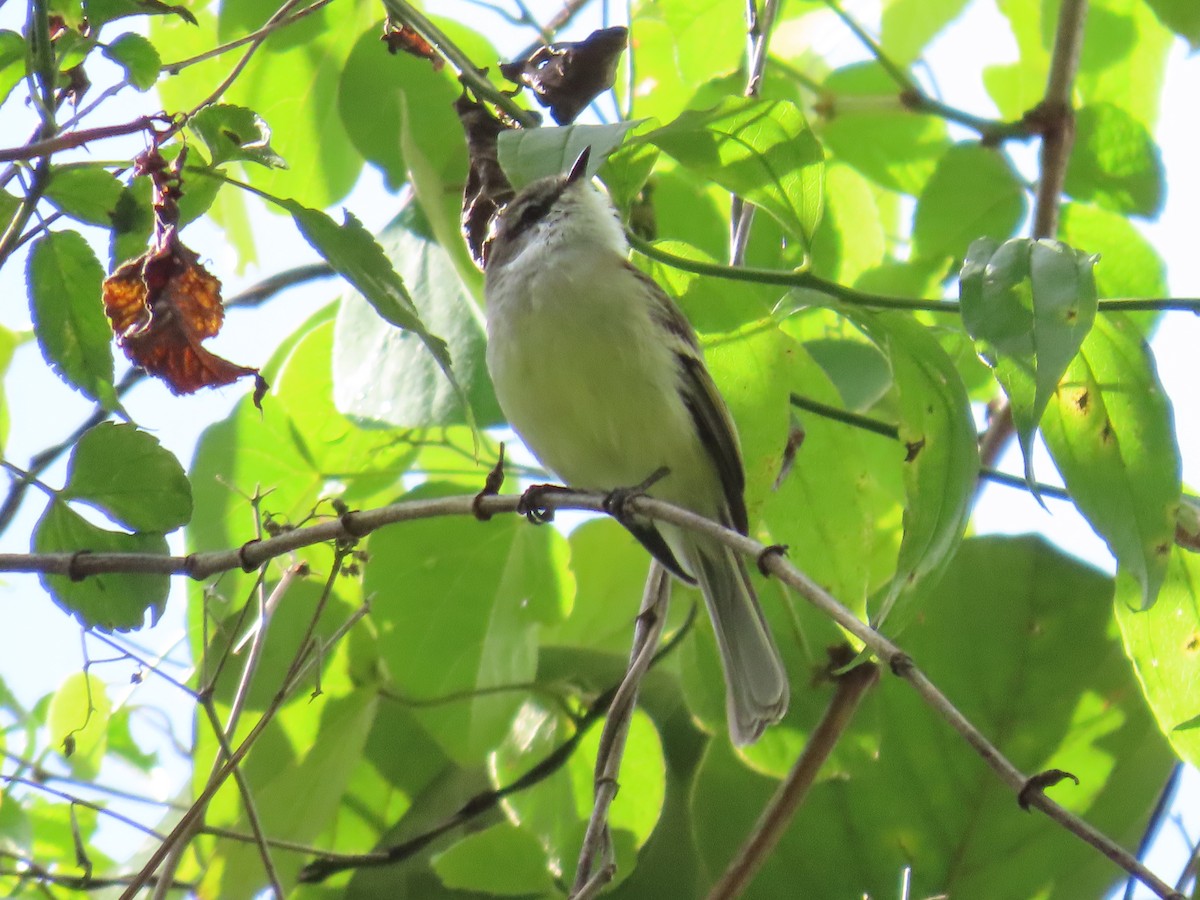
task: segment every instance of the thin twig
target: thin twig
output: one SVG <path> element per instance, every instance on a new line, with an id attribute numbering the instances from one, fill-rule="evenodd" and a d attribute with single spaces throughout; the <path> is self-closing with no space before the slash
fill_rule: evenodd
<path id="1" fill-rule="evenodd" d="M 653 561 L 650 568 L 636 625 L 628 669 L 612 701 L 601 736 L 594 771 L 594 802 L 581 847 L 571 898 L 581 900 L 593 897 L 610 881 L 615 870 L 608 820 L 609 810 L 619 788 L 618 778 L 629 728 L 635 708 L 640 684 L 653 659 L 666 619 L 670 594 L 670 576 L 658 562 Z"/>
<path id="2" fill-rule="evenodd" d="M 271 33 L 288 23 L 288 15 L 293 8 L 299 4 L 300 0 L 286 0 L 258 31 L 254 33 L 245 52 L 222 82 L 203 100 L 191 109 L 182 119 L 189 119 L 194 116 L 202 109 L 216 102 L 233 84 L 262 44 Z"/>
<path id="3" fill-rule="evenodd" d="M 764 809 L 753 830 L 708 895 L 708 900 L 732 900 L 748 887 L 754 876 L 773 850 L 805 798 L 820 770 L 853 718 L 861 700 L 869 689 L 878 681 L 879 671 L 875 664 L 865 663 L 856 666 L 837 678 L 835 692 L 822 718 L 809 737 L 801 754 Z"/>
<path id="4" fill-rule="evenodd" d="M 142 116 L 128 122 L 116 125 L 104 126 L 59 134 L 53 137 L 29 143 L 19 147 L 0 149 L 0 162 L 27 160 L 44 157 L 63 150 L 73 149 L 98 140 L 139 133 L 145 131 L 153 131 L 156 123 L 164 120 L 159 116 Z"/>
<path id="5" fill-rule="evenodd" d="M 122 900 L 133 900 L 171 853 L 175 844 L 192 833 L 207 806 L 220 788 L 249 752 L 293 692 L 313 663 L 308 646 L 299 646 L 279 689 L 271 699 L 262 715 L 226 761 L 208 782 L 197 798 L 151 855 L 125 891 L 120 896 Z M 329 642 L 336 642 L 365 615 L 367 609 L 364 605 L 334 632 Z M 335 570 L 326 584 L 326 590 L 331 592 Z"/>
<path id="6" fill-rule="evenodd" d="M 830 420 L 839 422 L 896 441 L 900 440 L 899 427 L 893 424 L 823 403 L 792 392 L 789 399 L 792 405 Z M 1023 477 L 1001 471 L 989 465 L 980 465 L 979 479 L 1027 491 L 1035 491 L 1038 495 L 1070 500 L 1070 493 L 1064 488 L 1042 482 L 1030 483 Z"/>
<path id="7" fill-rule="evenodd" d="M 768 57 L 768 43 L 778 10 L 778 0 L 764 0 L 760 10 L 757 0 L 746 0 L 748 74 L 743 96 L 750 98 L 759 97 Z M 730 266 L 741 266 L 744 262 L 754 215 L 754 206 L 734 193 L 731 202 Z"/>
<path id="8" fill-rule="evenodd" d="M 1063 0 L 1060 7 L 1046 90 L 1042 102 L 1035 111 L 1042 134 L 1039 163 L 1039 173 L 1033 217 L 1032 238 L 1053 238 L 1057 236 L 1061 197 L 1074 138 L 1074 112 L 1071 104 L 1073 85 L 1078 69 L 1088 0 Z M 1008 398 L 1003 398 L 993 407 L 991 420 L 980 442 L 982 462 L 989 465 L 994 464 L 1016 431 Z"/>
<path id="9" fill-rule="evenodd" d="M 260 42 L 271 34 L 308 16 L 329 4 L 333 0 L 316 0 L 316 2 L 292 15 L 279 18 L 273 17 L 258 30 L 194 56 L 163 65 L 161 69 L 169 75 L 176 75 L 185 68 L 218 56 L 249 43 Z"/>

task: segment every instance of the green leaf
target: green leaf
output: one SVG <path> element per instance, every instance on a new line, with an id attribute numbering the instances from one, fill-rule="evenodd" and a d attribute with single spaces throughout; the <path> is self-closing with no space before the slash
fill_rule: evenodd
<path id="1" fill-rule="evenodd" d="M 937 576 L 959 545 L 968 519 L 979 470 L 977 437 L 966 390 L 952 361 L 931 334 L 909 316 L 896 313 L 871 313 L 843 308 L 842 312 L 860 327 L 890 359 L 897 396 L 898 427 L 904 463 L 903 474 L 906 502 L 903 517 L 903 534 L 894 577 L 871 611 L 871 623 L 878 629 L 891 615 L 900 619 L 886 630 L 893 634 L 909 620 L 915 588 L 925 579 Z"/>
<path id="2" fill-rule="evenodd" d="M 125 189 L 121 182 L 104 168 L 88 164 L 72 164 L 54 167 L 51 172 L 51 179 L 46 191 L 46 198 L 55 206 L 67 215 L 85 223 L 109 228 L 114 226 L 120 200 Z"/>
<path id="3" fill-rule="evenodd" d="M 158 752 L 145 752 L 133 737 L 130 728 L 131 719 L 134 711 L 130 706 L 121 706 L 109 718 L 107 733 L 108 752 L 147 775 L 160 763 Z"/>
<path id="4" fill-rule="evenodd" d="M 1099 316 L 1079 354 L 1069 367 L 1042 421 L 1044 439 L 1075 503 L 1117 559 L 1120 572 L 1136 581 L 1141 591 L 1141 609 L 1152 606 L 1164 579 L 1173 544 L 1181 491 L 1179 451 L 1175 439 L 1171 406 L 1159 381 L 1151 352 L 1130 320 L 1119 313 Z"/>
<path id="5" fill-rule="evenodd" d="M 161 0 L 87 0 L 87 17 L 93 27 L 121 18 L 137 15 L 154 16 L 175 16 L 182 22 L 195 26 L 198 20 L 185 6 L 166 3 Z"/>
<path id="6" fill-rule="evenodd" d="M 1162 297 L 1168 293 L 1164 262 L 1156 250 L 1125 217 L 1093 206 L 1077 203 L 1063 204 L 1060 219 L 1059 236 L 1070 245 L 1099 257 L 1094 273 L 1100 297 Z"/>
<path id="7" fill-rule="evenodd" d="M 1135 579 L 1124 573 L 1118 575 L 1114 607 L 1125 648 L 1146 699 L 1162 731 L 1182 760 L 1194 766 L 1200 763 L 1200 731 L 1194 726 L 1197 713 L 1195 670 L 1197 638 L 1200 633 L 1200 560 L 1195 553 L 1174 546 L 1158 598 L 1153 608 L 1143 610 L 1143 591 Z"/>
<path id="8" fill-rule="evenodd" d="M 107 749 L 108 726 L 112 708 L 104 682 L 94 675 L 78 672 L 68 677 L 55 693 L 51 702 L 48 717 L 48 736 L 51 746 L 65 758 L 75 777 L 88 780 L 96 777 Z"/>
<path id="9" fill-rule="evenodd" d="M 64 381 L 91 399 L 97 400 L 107 409 L 116 409 L 118 403 L 113 383 L 114 364 L 111 347 L 112 334 L 101 303 L 102 267 L 85 239 L 76 231 L 50 233 L 36 241 L 30 253 L 27 270 L 27 279 L 32 318 L 39 347 L 44 358 Z"/>
<path id="10" fill-rule="evenodd" d="M 1036 494 L 1033 466 L 1034 436 L 1043 414 L 1069 364 L 1074 359 L 1091 328 L 1097 309 L 1097 292 L 1092 270 L 1096 258 L 1057 242 L 1017 239 L 1001 244 L 983 238 L 973 243 L 961 270 L 960 285 L 963 321 L 981 356 L 993 370 L 1008 396 L 1023 455 L 1027 483 Z"/>
<path id="11" fill-rule="evenodd" d="M 840 283 L 851 284 L 865 271 L 883 262 L 887 247 L 888 227 L 885 214 L 878 201 L 882 192 L 857 171 L 839 162 L 826 167 L 825 196 L 825 211 L 814 237 L 812 252 L 813 271 Z"/>
<path id="12" fill-rule="evenodd" d="M 1200 8 L 1190 0 L 1147 0 L 1148 4 L 1163 24 L 1188 41 L 1193 51 L 1200 48 Z"/>
<path id="13" fill-rule="evenodd" d="M 763 517 L 774 541 L 789 545 L 789 557 L 812 578 L 832 592 L 844 604 L 866 621 L 868 598 L 892 579 L 901 538 L 900 513 L 904 490 L 900 482 L 901 455 L 895 442 L 797 409 L 795 416 L 805 435 L 789 474 L 767 499 Z M 790 382 L 804 397 L 836 407 L 842 405 L 837 391 L 804 346 L 791 346 L 792 367 Z M 841 346 L 863 346 L 884 368 L 890 386 L 890 369 L 871 344 L 840 341 Z"/>
<path id="14" fill-rule="evenodd" d="M 655 117 L 665 121 L 674 118 L 688 105 L 698 85 L 711 78 L 737 72 L 745 56 L 744 41 L 728 40 L 731 34 L 745 35 L 745 23 L 740 9 L 722 0 L 639 0 L 632 12 L 636 37 L 629 46 L 630 60 L 627 64 L 637 77 L 637 84 L 626 84 L 626 78 L 619 75 L 615 86 L 622 108 L 632 108 L 632 117 Z M 626 87 L 632 87 L 632 96 L 626 93 Z"/>
<path id="15" fill-rule="evenodd" d="M 501 739 L 522 699 L 522 690 L 487 692 L 472 696 L 471 692 L 525 684 L 533 679 L 537 668 L 537 636 L 540 625 L 553 623 L 563 618 L 571 588 L 565 539 L 551 529 L 536 529 L 512 515 L 481 523 L 445 518 L 423 520 L 372 533 L 368 543 L 370 557 L 364 569 L 364 591 L 387 599 L 388 616 L 377 621 L 380 654 L 400 696 L 425 702 L 413 714 L 451 757 L 469 762 Z M 425 485 L 404 499 L 430 498 L 445 492 L 448 486 Z M 437 604 L 437 615 L 430 615 L 430 599 L 451 596 L 454 602 Z"/>
<path id="16" fill-rule="evenodd" d="M 603 722 L 599 721 L 584 734 L 565 765 L 550 773 L 534 790 L 514 793 L 505 799 L 509 816 L 523 830 L 535 834 L 554 867 L 573 866 L 593 804 L 595 772 L 594 768 Z M 635 709 L 618 777 L 624 789 L 618 792 L 610 810 L 609 825 L 628 841 L 624 849 L 618 841 L 618 853 L 626 857 L 620 864 L 624 875 L 630 875 L 636 852 L 650 841 L 664 812 L 668 775 L 662 740 L 651 718 L 642 708 Z M 547 758 L 573 734 L 573 725 L 563 718 L 562 709 L 532 696 L 520 709 L 507 736 L 492 756 L 493 781 L 497 784 L 510 784 L 527 772 L 530 760 Z M 618 662 L 611 677 L 619 681 L 622 665 Z M 643 684 L 643 698 L 654 691 L 648 682 Z M 579 673 L 580 656 L 572 656 Z M 678 704 L 677 695 L 669 701 Z"/>
<path id="17" fill-rule="evenodd" d="M 268 36 L 226 95 L 226 102 L 261 111 L 271 121 L 273 149 L 288 162 L 290 168 L 247 171 L 254 185 L 274 196 L 289 197 L 319 209 L 342 200 L 356 182 L 364 162 L 350 140 L 336 112 L 340 79 L 345 62 L 359 35 L 378 17 L 377 7 L 354 5 L 347 7 L 325 7 L 299 21 Z M 219 6 L 216 35 L 203 46 L 210 47 L 258 30 L 278 9 L 263 0 L 244 0 Z M 211 90 L 211 75 L 201 65 L 185 71 L 200 82 L 199 90 L 180 106 L 187 109 Z M 228 64 L 222 60 L 217 73 L 227 70 Z M 387 55 L 381 43 L 378 53 Z"/>
<path id="18" fill-rule="evenodd" d="M 1075 141 L 1068 165 L 1064 190 L 1077 199 L 1094 201 L 1099 205 L 1121 213 L 1155 217 L 1161 212 L 1165 197 L 1165 176 L 1159 148 L 1145 126 L 1119 107 L 1107 102 L 1082 107 L 1076 114 Z"/>
<path id="19" fill-rule="evenodd" d="M 621 146 L 627 134 L 641 123 L 637 120 L 628 120 L 617 123 L 601 125 L 573 125 L 502 131 L 498 138 L 498 159 L 516 190 L 539 178 L 567 172 L 584 148 L 591 148 L 588 164 L 588 177 L 595 175 L 609 155 Z"/>
<path id="20" fill-rule="evenodd" d="M 906 68 L 918 59 L 925 48 L 949 23 L 958 17 L 967 4 L 966 0 L 892 0 L 884 6 L 881 25 L 882 47 L 892 61 Z"/>
<path id="21" fill-rule="evenodd" d="M 918 199 L 913 228 L 914 249 L 917 256 L 932 259 L 948 257 L 961 260 L 973 240 L 982 237 L 1004 239 L 1010 236 L 1025 217 L 1027 207 L 1023 185 L 1003 152 L 971 143 L 954 145 L 941 159 Z"/>
<path id="22" fill-rule="evenodd" d="M 287 163 L 270 147 L 271 129 L 257 113 L 248 108 L 226 104 L 214 104 L 205 107 L 189 120 L 189 126 L 207 146 L 214 166 L 233 160 L 244 160 L 258 163 L 269 168 L 287 168 Z"/>
<path id="23" fill-rule="evenodd" d="M 127 33 L 120 36 L 103 49 L 103 54 L 122 68 L 125 72 L 126 79 L 139 91 L 146 91 L 156 83 L 162 64 L 161 57 L 153 44 L 140 34 Z"/>
<path id="24" fill-rule="evenodd" d="M 26 71 L 27 49 L 24 39 L 19 33 L 8 30 L 0 30 L 0 105 L 4 102 L 15 86 L 25 77 Z"/>
<path id="25" fill-rule="evenodd" d="M 527 831 L 509 824 L 502 824 L 461 839 L 447 850 L 433 857 L 432 867 L 447 888 L 480 892 L 497 896 L 548 895 L 554 892 L 554 882 L 548 870 L 545 854 L 536 837 Z"/>
<path id="26" fill-rule="evenodd" d="M 361 294 L 347 294 L 339 305 L 333 350 L 333 396 L 339 410 L 352 418 L 403 427 L 455 424 L 467 422 L 459 393 L 440 371 L 438 363 L 414 336 L 384 321 Z M 488 426 L 504 421 L 486 371 L 484 326 L 475 303 L 462 286 L 448 253 L 422 229 L 419 213 L 412 206 L 384 229 L 379 239 L 388 258 L 395 261 L 419 320 L 445 339 L 445 351 L 462 386 L 479 425 Z"/>
<path id="27" fill-rule="evenodd" d="M 140 628 L 149 609 L 152 624 L 157 621 L 164 607 L 169 587 L 169 576 L 115 573 L 89 576 L 77 582 L 65 576 L 44 574 L 38 577 L 58 607 L 75 617 L 86 627 L 123 631 Z M 116 532 L 103 529 L 88 522 L 62 502 L 56 499 L 51 501 L 35 528 L 32 544 L 34 553 L 135 553 L 166 556 L 169 552 L 166 540 L 161 534 Z"/>
<path id="28" fill-rule="evenodd" d="M 1157 123 L 1168 56 L 1174 38 L 1155 16 L 1148 3 L 1107 0 L 1089 5 L 1080 59 L 1080 67 L 1075 86 L 1085 105 L 1107 102 L 1120 107 L 1152 133 Z M 1054 12 L 1052 7 L 1042 6 L 1048 12 Z"/>
<path id="29" fill-rule="evenodd" d="M 1033 537 L 966 540 L 939 583 L 927 582 L 920 603 L 923 614 L 906 629 L 904 647 L 962 712 L 1023 772 L 1058 767 L 1078 775 L 1083 784 L 1050 787 L 1050 796 L 1120 843 L 1136 846 L 1149 811 L 1174 760 L 1144 707 L 1111 626 L 1111 580 Z M 1019 813 L 1012 790 L 902 680 L 883 677 L 855 718 L 873 724 L 878 741 L 839 742 L 839 770 L 813 785 L 802 810 L 756 878 L 753 894 L 759 900 L 895 896 L 898 873 L 910 867 L 912 897 L 1103 897 L 1118 874 L 1110 862 L 1046 817 Z M 698 849 L 711 874 L 723 870 L 779 784 L 742 766 L 723 741 L 710 743 L 689 800 Z"/>
<path id="30" fill-rule="evenodd" d="M 404 53 L 388 54 L 380 43 L 381 23 L 377 22 L 366 28 L 354 44 L 340 75 L 337 104 L 341 123 L 357 151 L 368 161 L 382 170 L 389 188 L 395 189 L 408 180 L 410 163 L 399 139 L 403 120 L 406 116 L 422 142 L 442 150 L 438 157 L 454 163 L 461 193 L 466 157 L 463 130 L 452 105 L 462 90 L 449 69 L 435 71 L 428 60 Z M 482 38 L 476 35 L 457 45 L 476 59 L 498 59 L 500 54 L 476 49 Z M 472 35 L 459 24 L 434 18 L 453 41 L 459 36 Z M 455 142 L 463 146 L 460 162 L 451 148 Z"/>
<path id="31" fill-rule="evenodd" d="M 687 168 L 737 194 L 772 215 L 789 232 L 809 244 L 821 216 L 824 153 L 797 106 L 787 101 L 768 101 L 743 98 L 731 98 L 706 111 L 685 111 L 674 121 L 642 138 L 654 144 Z"/>
<path id="32" fill-rule="evenodd" d="M 836 70 L 826 79 L 823 88 L 831 107 L 828 116 L 818 124 L 818 134 L 833 160 L 842 161 L 884 187 L 914 196 L 919 195 L 935 169 L 938 160 L 951 146 L 944 120 L 930 116 L 915 116 L 898 102 L 896 84 L 876 62 L 855 64 Z"/>
<path id="33" fill-rule="evenodd" d="M 436 362 L 464 408 L 466 415 L 470 415 L 470 399 L 453 372 L 450 350 L 446 341 L 428 331 L 403 281 L 376 240 L 349 211 L 345 211 L 345 223 L 340 226 L 323 212 L 305 207 L 294 201 L 287 201 L 282 204 L 291 212 L 301 233 L 326 261 L 356 289 L 385 321 L 418 337 Z"/>
<path id="34" fill-rule="evenodd" d="M 67 484 L 61 495 L 63 499 L 80 501 L 99 508 L 120 524 L 134 531 L 167 533 L 186 523 L 192 515 L 192 499 L 190 485 L 181 465 L 172 453 L 161 446 L 157 439 L 133 425 L 104 422 L 86 431 L 73 449 L 68 467 Z"/>

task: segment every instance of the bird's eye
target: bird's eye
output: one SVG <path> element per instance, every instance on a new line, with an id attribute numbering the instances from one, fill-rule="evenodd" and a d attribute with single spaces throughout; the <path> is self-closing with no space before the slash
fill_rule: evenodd
<path id="1" fill-rule="evenodd" d="M 524 230 L 546 215 L 549 210 L 551 205 L 549 201 L 541 201 L 528 204 L 520 211 L 515 224 L 518 230 Z"/>

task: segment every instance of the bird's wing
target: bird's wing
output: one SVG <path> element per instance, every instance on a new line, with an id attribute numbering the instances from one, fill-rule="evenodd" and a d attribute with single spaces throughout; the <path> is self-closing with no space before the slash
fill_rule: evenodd
<path id="1" fill-rule="evenodd" d="M 744 534 L 749 530 L 744 498 L 745 479 L 743 464 L 735 428 L 727 407 L 704 363 L 697 337 L 689 322 L 678 307 L 654 280 L 630 264 L 631 268 L 647 286 L 655 304 L 654 313 L 656 320 L 678 341 L 675 351 L 680 370 L 680 394 L 695 424 L 703 445 L 714 463 L 721 481 L 732 526 Z"/>

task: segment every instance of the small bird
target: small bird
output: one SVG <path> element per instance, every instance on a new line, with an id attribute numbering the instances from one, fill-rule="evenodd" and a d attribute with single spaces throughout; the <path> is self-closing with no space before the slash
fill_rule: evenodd
<path id="1" fill-rule="evenodd" d="M 744 533 L 748 531 L 742 459 L 733 421 L 705 365 L 695 331 L 661 287 L 627 260 L 629 248 L 614 206 L 586 177 L 589 150 L 584 151 L 567 175 L 544 178 L 525 186 L 498 215 L 486 268 L 487 362 L 498 400 L 511 426 L 545 467 L 573 488 L 606 492 L 638 485 L 664 467 L 668 473 L 648 487 L 646 492 Z M 711 617 L 725 671 L 729 732 L 736 745 L 750 744 L 785 713 L 789 697 L 788 678 L 741 558 L 719 541 L 665 523 L 642 520 L 625 523 L 646 548 L 676 576 L 701 588 Z"/>

